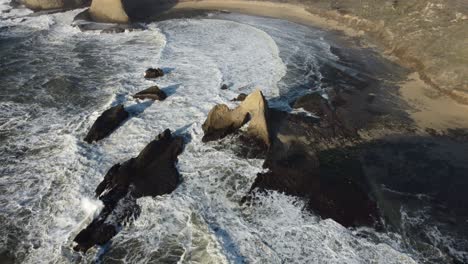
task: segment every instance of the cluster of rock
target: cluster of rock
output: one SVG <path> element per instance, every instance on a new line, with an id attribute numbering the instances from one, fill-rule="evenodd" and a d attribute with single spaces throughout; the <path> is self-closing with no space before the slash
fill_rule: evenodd
<path id="1" fill-rule="evenodd" d="M 215 105 L 202 126 L 204 133 L 203 142 L 217 140 L 233 133 L 240 133 L 259 144 L 267 154 L 263 167 L 269 170 L 258 175 L 250 189 L 250 194 L 260 191 L 273 190 L 304 198 L 308 201 L 307 207 L 324 218 L 331 218 L 345 226 L 380 226 L 380 215 L 376 204 L 373 200 L 359 164 L 350 153 L 343 153 L 333 148 L 342 138 L 347 141 L 354 140 L 357 136 L 355 124 L 342 121 L 349 118 L 341 114 L 351 110 L 343 107 L 347 105 L 346 96 L 333 93 L 329 101 L 316 93 L 302 96 L 291 105 L 295 108 L 301 108 L 313 113 L 315 117 L 293 114 L 269 108 L 262 91 L 258 90 L 248 95 L 240 94 L 240 104 L 232 110 L 225 104 Z M 111 239 L 125 223 L 138 216 L 140 211 L 135 199 L 145 196 L 155 196 L 171 193 L 181 181 L 175 164 L 184 144 L 183 139 L 166 130 L 144 148 L 138 156 L 123 163 L 114 165 L 107 173 L 96 189 L 96 196 L 103 202 L 104 207 L 97 218 L 75 237 L 76 250 L 85 252 L 95 245 L 103 245 Z M 129 115 L 121 104 L 104 112 L 92 127 L 85 140 L 90 143 L 104 138 L 119 126 Z M 139 99 L 165 100 L 166 96 L 156 85 L 133 95 Z M 160 76 L 161 70 L 149 69 L 144 76 L 154 78 Z M 248 126 L 244 131 L 243 126 Z"/>
<path id="2" fill-rule="evenodd" d="M 380 215 L 376 204 L 373 200 L 359 164 L 350 153 L 341 153 L 333 148 L 342 140 L 349 142 L 357 138 L 357 127 L 349 120 L 344 107 L 346 103 L 345 96 L 337 94 L 332 95 L 329 101 L 317 93 L 309 94 L 301 97 L 292 104 L 294 108 L 302 108 L 314 114 L 316 117 L 294 114 L 268 108 L 267 102 L 260 91 L 256 91 L 246 97 L 244 101 L 236 108 L 232 110 L 223 104 L 217 105 L 211 110 L 203 126 L 205 134 L 203 140 L 208 141 L 219 139 L 229 134 L 238 132 L 240 127 L 244 125 L 248 126 L 245 136 L 262 142 L 266 153 L 266 157 L 263 167 L 269 170 L 264 173 L 259 173 L 251 188 L 252 195 L 255 191 L 273 190 L 296 196 L 306 198 L 308 202 L 308 208 L 324 218 L 331 218 L 345 226 L 380 226 Z"/>
<path id="3" fill-rule="evenodd" d="M 176 189 L 180 182 L 180 177 L 175 165 L 178 156 L 183 150 L 184 141 L 181 137 L 172 135 L 170 130 L 166 130 L 144 148 L 138 156 L 127 161 L 122 164 L 117 164 L 110 168 L 103 180 L 97 187 L 95 192 L 97 197 L 103 202 L 104 206 L 98 217 L 93 220 L 91 224 L 79 233 L 74 240 L 77 244 L 75 250 L 85 252 L 95 245 L 103 245 L 116 235 L 121 226 L 131 219 L 139 215 L 140 209 L 136 203 L 136 199 L 146 196 L 156 196 L 170 193 Z"/>
<path id="4" fill-rule="evenodd" d="M 180 182 L 180 177 L 175 165 L 177 161 L 177 157 L 183 150 L 184 142 L 181 137 L 172 135 L 171 130 L 165 130 L 144 148 L 138 156 L 121 164 L 117 164 L 110 168 L 103 180 L 97 187 L 95 192 L 97 197 L 103 202 L 104 206 L 99 215 L 83 230 L 73 239 L 77 244 L 73 249 L 85 252 L 95 245 L 104 245 L 119 231 L 124 224 L 137 217 L 141 211 L 135 199 L 145 196 L 156 196 L 170 193 L 175 190 Z M 84 140 L 89 143 L 100 140 L 108 136 L 124 122 L 130 115 L 125 109 L 123 105 L 119 104 L 103 112 L 94 123 Z M 159 87 L 154 86 L 137 93 L 133 97 L 139 99 L 163 100 L 168 97 Z M 163 70 L 150 68 L 145 73 L 145 78 L 156 78 L 164 75 Z M 155 72 L 158 74 L 146 75 L 147 72 Z"/>
<path id="5" fill-rule="evenodd" d="M 120 126 L 131 115 L 125 110 L 124 105 L 120 104 L 111 108 L 103 112 L 97 119 L 91 128 L 84 140 L 89 143 L 101 140 L 108 136 Z M 156 84 L 154 86 L 139 92 L 134 95 L 133 94 L 133 98 L 140 99 L 146 99 L 162 101 L 166 99 L 167 97 L 166 93 L 160 89 Z M 160 69 L 155 69 L 151 68 L 145 71 L 145 78 L 156 78 L 164 76 L 164 72 Z M 155 70 L 158 74 L 149 75 L 148 72 L 154 72 Z"/>

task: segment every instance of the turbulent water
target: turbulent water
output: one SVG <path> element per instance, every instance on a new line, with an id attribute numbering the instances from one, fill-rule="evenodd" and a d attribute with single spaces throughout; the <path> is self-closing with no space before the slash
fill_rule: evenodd
<path id="1" fill-rule="evenodd" d="M 33 16 L 25 9 L 10 7 L 7 1 L 1 0 L 0 45 L 0 254 L 0 262 L 47 263 L 91 262 L 118 263 L 414 263 L 425 257 L 429 259 L 444 259 L 444 253 L 435 251 L 429 256 L 422 256 L 408 246 L 400 235 L 379 233 L 371 229 L 349 230 L 330 219 L 324 220 L 303 210 L 302 201 L 274 192 L 261 196 L 259 205 L 239 205 L 262 166 L 263 160 L 239 158 L 231 149 L 203 143 L 201 125 L 213 104 L 227 103 L 241 92 L 248 93 L 259 87 L 275 107 L 286 108 L 287 98 L 311 86 L 317 89 L 325 89 L 320 70 L 324 63 L 345 67 L 333 53 L 323 31 L 284 21 L 233 14 L 219 14 L 204 18 L 170 20 L 149 24 L 147 30 L 113 34 L 100 34 L 96 32 L 82 32 L 71 26 L 73 18 L 79 11 Z M 159 133 L 168 127 L 189 142 L 179 159 L 178 168 L 184 181 L 172 194 L 154 198 L 142 198 L 137 201 L 142 208 L 141 216 L 125 228 L 105 248 L 93 249 L 84 255 L 72 251 L 72 239 L 99 211 L 101 204 L 94 196 L 94 189 L 112 165 L 134 156 Z M 122 102 L 133 116 L 108 138 L 96 144 L 88 145 L 81 140 L 103 109 Z M 155 84 L 159 85 L 170 96 L 164 102 L 134 101 L 130 95 Z M 146 80 L 141 75 L 149 66 L 160 66 L 170 73 L 155 82 Z M 223 82 L 232 87 L 227 91 L 219 90 Z M 350 73 L 360 70 L 349 68 Z"/>

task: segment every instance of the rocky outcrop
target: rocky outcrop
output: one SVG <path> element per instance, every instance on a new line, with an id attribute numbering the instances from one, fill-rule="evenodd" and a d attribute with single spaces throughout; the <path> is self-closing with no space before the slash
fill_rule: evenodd
<path id="1" fill-rule="evenodd" d="M 236 131 L 241 127 L 248 122 L 247 134 L 254 138 L 258 139 L 263 142 L 266 146 L 270 146 L 270 135 L 268 125 L 268 105 L 261 91 L 257 90 L 245 98 L 245 100 L 236 108 L 232 110 L 225 104 L 216 105 L 209 113 L 207 118 L 202 127 L 205 134 L 203 138 L 203 142 L 215 140 L 225 137 L 227 135 Z"/>
<path id="2" fill-rule="evenodd" d="M 259 173 L 250 191 L 259 190 L 273 190 L 307 199 L 307 208 L 324 218 L 331 218 L 346 227 L 355 226 L 380 226 L 380 214 L 376 204 L 369 193 L 369 188 L 358 158 L 351 153 L 338 151 L 333 148 L 340 145 L 340 141 L 346 133 L 336 133 L 325 125 L 321 125 L 319 120 L 311 117 L 290 114 L 276 110 L 270 110 L 270 119 L 272 123 L 272 131 L 273 139 L 263 167 L 269 171 L 263 173 Z"/>
<path id="3" fill-rule="evenodd" d="M 108 171 L 103 180 L 96 189 L 96 196 L 103 202 L 104 207 L 97 218 L 93 220 L 91 224 L 79 233 L 73 241 L 77 243 L 75 250 L 85 252 L 95 245 L 103 245 L 111 239 L 125 223 L 139 215 L 140 209 L 135 200 L 144 196 L 156 196 L 170 193 L 175 190 L 180 182 L 180 177 L 176 167 L 177 157 L 182 151 L 184 143 L 182 138 L 171 134 L 170 130 L 166 130 L 144 148 L 138 156 L 127 161 L 122 164 L 116 164 Z"/>
<path id="4" fill-rule="evenodd" d="M 98 22 L 121 23 L 128 23 L 130 20 L 124 8 L 123 4 L 121 0 L 93 0 L 90 8 L 89 13 L 92 19 L 93 20 Z"/>
<path id="5" fill-rule="evenodd" d="M 166 99 L 167 97 L 166 93 L 163 91 L 157 86 L 153 86 L 149 88 L 135 94 L 133 97 L 139 99 L 148 99 L 162 101 Z"/>
<path id="6" fill-rule="evenodd" d="M 98 141 L 106 137 L 111 134 L 114 130 L 118 128 L 119 125 L 129 117 L 129 113 L 125 110 L 123 105 L 117 105 L 103 112 L 101 116 L 97 119 L 91 128 L 84 140 L 89 143 L 91 143 L 94 141 Z"/>
<path id="7" fill-rule="evenodd" d="M 75 8 L 82 7 L 88 4 L 89 4 L 90 0 L 20 0 L 20 2 L 30 9 L 39 11 L 40 10 L 62 9 L 70 9 Z"/>
<path id="8" fill-rule="evenodd" d="M 146 78 L 156 78 L 164 76 L 164 71 L 162 69 L 158 68 L 157 69 L 153 68 L 150 68 L 145 71 L 144 76 Z"/>

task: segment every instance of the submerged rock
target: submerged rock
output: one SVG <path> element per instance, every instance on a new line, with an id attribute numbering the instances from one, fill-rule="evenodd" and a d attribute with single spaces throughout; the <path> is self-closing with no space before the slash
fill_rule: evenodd
<path id="1" fill-rule="evenodd" d="M 135 200 L 144 196 L 156 196 L 170 193 L 175 190 L 180 182 L 180 177 L 176 167 L 177 157 L 182 151 L 184 143 L 182 138 L 171 134 L 169 129 L 159 135 L 142 150 L 138 156 L 127 161 L 122 164 L 116 164 L 108 171 L 103 180 L 96 189 L 96 195 L 103 202 L 104 207 L 97 218 L 86 228 L 79 233 L 74 240 L 78 244 L 74 250 L 85 252 L 95 245 L 103 245 L 116 235 L 121 226 L 133 218 L 138 217 L 140 210 Z"/>
<path id="2" fill-rule="evenodd" d="M 112 133 L 120 124 L 128 118 L 129 113 L 125 110 L 123 105 L 117 105 L 103 112 L 101 116 L 97 119 L 91 128 L 84 140 L 89 143 L 91 143 L 94 141 L 98 141 L 106 137 Z"/>
<path id="3" fill-rule="evenodd" d="M 209 113 L 207 118 L 202 127 L 205 134 L 203 138 L 204 142 L 215 140 L 225 137 L 227 135 L 236 131 L 241 127 L 248 122 L 247 134 L 262 141 L 266 146 L 270 146 L 270 138 L 267 120 L 268 112 L 268 105 L 261 91 L 257 90 L 245 98 L 245 100 L 236 108 L 232 110 L 225 104 L 216 105 Z"/>
<path id="4" fill-rule="evenodd" d="M 92 1 L 88 0 L 20 0 L 19 2 L 23 4 L 27 7 L 33 10 L 39 11 L 40 10 L 62 9 L 70 9 L 75 8 L 82 7 L 89 4 Z"/>
<path id="5" fill-rule="evenodd" d="M 157 69 L 153 68 L 150 68 L 146 70 L 144 76 L 146 78 L 156 78 L 164 76 L 164 71 L 162 69 L 158 68 Z"/>
<path id="6" fill-rule="evenodd" d="M 167 97 L 166 93 L 163 91 L 157 86 L 153 86 L 138 93 L 132 96 L 135 98 L 140 99 L 146 99 L 157 100 L 162 101 L 166 99 Z"/>
<path id="7" fill-rule="evenodd" d="M 301 108 L 319 117 L 321 117 L 327 112 L 329 112 L 328 108 L 328 103 L 326 99 L 322 97 L 319 93 L 311 93 L 298 98 L 294 103 L 292 107 L 296 109 Z"/>

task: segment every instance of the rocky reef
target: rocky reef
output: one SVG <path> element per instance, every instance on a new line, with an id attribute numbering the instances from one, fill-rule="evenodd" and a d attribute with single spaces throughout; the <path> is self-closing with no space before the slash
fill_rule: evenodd
<path id="1" fill-rule="evenodd" d="M 170 193 L 175 190 L 180 182 L 180 177 L 176 167 L 177 157 L 183 150 L 184 142 L 181 137 L 172 135 L 171 130 L 165 130 L 144 148 L 136 158 L 133 158 L 121 164 L 117 164 L 110 168 L 103 180 L 97 187 L 95 192 L 97 197 L 103 202 L 104 206 L 98 217 L 93 220 L 90 224 L 75 237 L 74 242 L 76 242 L 75 250 L 85 252 L 95 245 L 103 245 L 109 241 L 121 228 L 125 223 L 138 216 L 140 211 L 135 199 L 145 196 L 156 196 Z"/>

